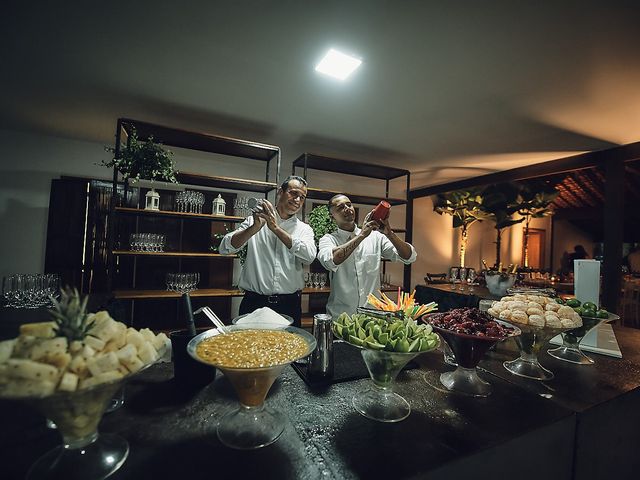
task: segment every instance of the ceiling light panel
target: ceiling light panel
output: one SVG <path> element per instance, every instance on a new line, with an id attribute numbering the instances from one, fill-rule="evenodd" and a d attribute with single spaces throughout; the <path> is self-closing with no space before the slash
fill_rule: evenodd
<path id="1" fill-rule="evenodd" d="M 346 79 L 351 73 L 361 65 L 362 60 L 349 55 L 347 55 L 334 49 L 330 49 L 329 51 L 318 64 L 315 68 L 316 71 L 330 76 L 342 80 Z"/>

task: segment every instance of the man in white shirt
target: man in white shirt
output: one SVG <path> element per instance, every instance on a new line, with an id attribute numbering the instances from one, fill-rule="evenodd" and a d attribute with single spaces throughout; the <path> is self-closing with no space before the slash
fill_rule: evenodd
<path id="1" fill-rule="evenodd" d="M 239 286 L 245 293 L 239 309 L 239 314 L 252 313 L 255 309 L 267 306 L 277 312 L 291 316 L 296 326 L 301 326 L 301 291 L 304 286 L 303 266 L 311 264 L 315 258 L 317 251 L 312 228 L 298 219 L 295 214 L 303 207 L 307 192 L 306 182 L 302 177 L 290 176 L 282 184 L 277 192 L 275 208 L 267 199 L 263 200 L 259 209 L 245 220 L 236 230 L 224 236 L 218 251 L 223 254 L 232 254 L 237 252 L 247 243 L 247 255 L 239 280 Z"/>
<path id="2" fill-rule="evenodd" d="M 330 198 L 328 207 L 338 227 L 337 231 L 325 235 L 320 239 L 318 258 L 324 267 L 331 272 L 331 291 L 326 311 L 335 318 L 343 312 L 354 314 L 358 306 L 366 306 L 367 296 L 378 291 L 380 287 L 380 260 L 385 259 L 410 264 L 416 260 L 417 255 L 413 246 L 399 238 L 391 229 L 388 218 L 381 221 L 369 220 L 370 214 L 366 218 L 361 230 L 355 223 L 355 211 L 349 198 L 345 195 L 340 194 Z"/>

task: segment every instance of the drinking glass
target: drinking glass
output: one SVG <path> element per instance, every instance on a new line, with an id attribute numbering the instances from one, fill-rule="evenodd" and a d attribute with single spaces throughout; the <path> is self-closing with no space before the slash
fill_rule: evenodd
<path id="1" fill-rule="evenodd" d="M 311 275 L 313 288 L 318 288 L 319 286 L 319 274 L 317 273 L 312 273 Z"/>
<path id="2" fill-rule="evenodd" d="M 215 328 L 202 333 L 192 339 L 187 346 L 188 353 L 197 361 L 218 368 L 229 380 L 237 394 L 240 405 L 238 409 L 227 414 L 220 419 L 217 428 L 217 436 L 222 443 L 231 448 L 247 450 L 260 448 L 269 445 L 277 440 L 284 430 L 285 420 L 282 414 L 265 406 L 265 399 L 273 383 L 283 370 L 292 362 L 309 355 L 316 347 L 316 340 L 311 334 L 299 328 L 291 327 L 265 328 L 264 323 L 247 323 L 242 325 L 236 324 L 224 328 L 231 333 L 247 329 L 260 329 L 284 331 L 301 336 L 307 344 L 307 350 L 301 355 L 288 361 L 283 364 L 258 368 L 234 368 L 214 363 L 206 362 L 197 355 L 196 350 L 199 343 L 206 339 L 219 333 Z"/>
<path id="3" fill-rule="evenodd" d="M 467 280 L 470 292 L 473 292 L 474 290 L 475 281 L 477 276 L 476 272 L 474 268 L 468 268 L 467 271 Z"/>
<path id="4" fill-rule="evenodd" d="M 307 287 L 307 288 L 311 286 L 310 277 L 310 272 L 304 272 L 304 277 L 305 287 Z"/>
<path id="5" fill-rule="evenodd" d="M 449 280 L 451 283 L 451 289 L 455 291 L 455 283 L 457 279 L 459 270 L 457 267 L 451 267 L 450 269 L 449 276 Z"/>
<path id="6" fill-rule="evenodd" d="M 323 289 L 326 284 L 327 280 L 327 273 L 320 273 L 319 276 L 319 287 Z"/>

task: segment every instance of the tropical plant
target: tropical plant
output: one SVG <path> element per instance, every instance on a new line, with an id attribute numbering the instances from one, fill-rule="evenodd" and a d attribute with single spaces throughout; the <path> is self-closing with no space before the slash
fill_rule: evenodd
<path id="1" fill-rule="evenodd" d="M 495 224 L 494 227 L 496 231 L 496 254 L 495 267 L 501 264 L 501 237 L 504 229 L 508 228 L 525 220 L 524 218 L 514 219 L 513 216 L 519 209 L 518 199 L 519 189 L 517 185 L 510 183 L 490 185 L 483 190 L 482 194 L 483 200 L 481 208 Z"/>
<path id="2" fill-rule="evenodd" d="M 90 318 L 86 310 L 88 300 L 88 296 L 82 297 L 77 289 L 66 288 L 61 289 L 61 296 L 59 301 L 52 297 L 53 308 L 49 311 L 56 325 L 57 336 L 66 337 L 69 342 L 77 340 L 84 340 L 94 323 Z"/>
<path id="3" fill-rule="evenodd" d="M 559 193 L 553 185 L 543 181 L 527 182 L 521 186 L 518 197 L 518 206 L 517 213 L 523 216 L 525 220 L 523 244 L 524 254 L 524 259 L 523 263 L 524 267 L 528 267 L 528 251 L 529 229 L 530 222 L 534 218 L 541 218 L 549 216 L 554 213 L 550 207 L 553 201 L 555 200 Z"/>
<path id="4" fill-rule="evenodd" d="M 453 216 L 453 228 L 461 228 L 460 256 L 460 266 L 465 266 L 465 256 L 469 233 L 469 228 L 474 222 L 485 220 L 488 216 L 482 209 L 483 199 L 480 188 L 476 188 L 469 190 L 462 190 L 444 193 L 433 196 L 434 211 L 440 214 L 445 214 Z"/>
<path id="5" fill-rule="evenodd" d="M 337 225 L 330 213 L 327 205 L 321 205 L 313 208 L 308 217 L 308 222 L 314 233 L 314 238 L 317 246 L 319 241 L 325 234 L 333 232 L 337 229 Z"/>
<path id="6" fill-rule="evenodd" d="M 142 141 L 138 138 L 136 130 L 133 128 L 126 145 L 117 153 L 115 147 L 105 147 L 105 150 L 115 155 L 111 160 L 107 161 L 103 160 L 99 165 L 111 168 L 114 167 L 121 173 L 124 179 L 130 178 L 154 180 L 160 180 L 177 183 L 175 165 L 172 152 L 163 148 L 161 144 L 154 142 L 153 136 L 149 136 L 146 141 Z"/>

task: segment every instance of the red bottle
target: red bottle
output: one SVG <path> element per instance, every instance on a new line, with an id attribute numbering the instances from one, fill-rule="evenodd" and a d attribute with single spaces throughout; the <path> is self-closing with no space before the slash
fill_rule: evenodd
<path id="1" fill-rule="evenodd" d="M 371 219 L 379 222 L 386 219 L 389 216 L 391 205 L 387 202 L 383 200 L 374 208 Z"/>

